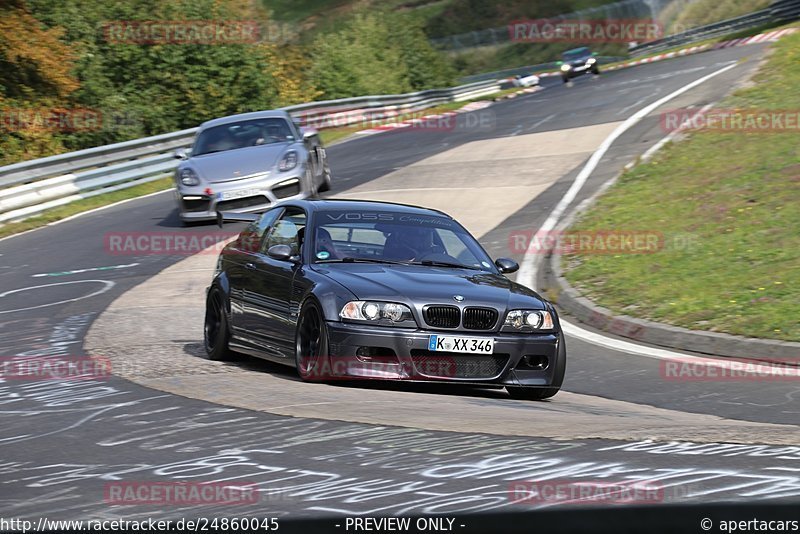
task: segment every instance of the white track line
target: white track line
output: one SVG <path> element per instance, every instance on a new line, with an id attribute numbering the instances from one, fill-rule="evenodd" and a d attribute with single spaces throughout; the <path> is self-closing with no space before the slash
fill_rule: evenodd
<path id="1" fill-rule="evenodd" d="M 800 377 L 800 367 L 788 366 L 778 366 L 767 363 L 757 363 L 753 361 L 729 358 L 721 359 L 683 354 L 664 349 L 634 343 L 612 338 L 587 330 L 565 320 L 560 320 L 563 330 L 567 334 L 595 345 L 630 354 L 659 360 L 676 361 L 730 370 L 732 366 L 731 362 L 738 364 L 746 364 L 743 374 L 756 374 L 762 376 Z"/>
<path id="2" fill-rule="evenodd" d="M 567 208 L 576 197 L 611 146 L 619 137 L 653 111 L 664 104 L 707 81 L 735 67 L 737 63 L 733 63 L 690 83 L 641 109 L 622 123 L 606 138 L 592 155 L 589 160 L 576 177 L 572 185 L 553 210 L 538 232 L 549 232 L 553 230 Z M 537 267 L 536 262 L 541 256 L 538 251 L 529 249 L 524 256 L 517 280 L 523 285 L 534 288 Z"/>
<path id="3" fill-rule="evenodd" d="M 80 217 L 118 206 L 130 202 L 162 194 L 173 190 L 175 188 L 171 187 L 170 188 L 144 195 L 122 200 L 108 205 L 102 206 L 85 211 L 80 212 L 62 219 L 22 232 L 0 238 L 0 242 L 25 235 L 38 230 L 70 221 Z"/>
<path id="4" fill-rule="evenodd" d="M 615 140 L 653 111 L 664 104 L 707 81 L 735 67 L 734 63 L 690 83 L 641 109 L 616 128 L 602 143 L 576 177 L 573 183 L 545 221 L 539 231 L 544 232 L 553 230 L 570 204 L 571 204 L 596 168 Z M 591 332 L 562 319 L 561 323 L 565 333 L 596 345 L 636 355 L 665 360 L 690 361 L 713 366 L 724 366 L 729 364 L 724 361 L 706 357 L 693 356 L 658 348 L 628 342 Z M 537 261 L 542 256 L 535 250 L 529 249 L 523 258 L 517 281 L 525 286 L 534 287 L 536 278 Z M 786 374 L 770 364 L 759 364 L 754 367 L 761 374 Z"/>

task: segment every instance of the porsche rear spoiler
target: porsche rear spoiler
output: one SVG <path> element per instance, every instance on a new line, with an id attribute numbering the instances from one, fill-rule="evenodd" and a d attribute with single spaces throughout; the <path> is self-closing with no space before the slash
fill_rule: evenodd
<path id="1" fill-rule="evenodd" d="M 261 215 L 257 213 L 246 213 L 224 212 L 216 211 L 216 217 L 217 225 L 222 229 L 224 222 L 251 222 L 257 220 Z"/>

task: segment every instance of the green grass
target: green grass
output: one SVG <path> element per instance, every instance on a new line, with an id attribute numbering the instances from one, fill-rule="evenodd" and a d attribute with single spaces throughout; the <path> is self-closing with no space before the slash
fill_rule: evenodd
<path id="1" fill-rule="evenodd" d="M 651 161 L 628 172 L 574 225 L 573 230 L 639 230 L 663 232 L 665 249 L 651 255 L 568 255 L 562 259 L 567 279 L 588 298 L 617 312 L 694 329 L 716 331 L 755 337 L 800 341 L 800 149 L 796 133 L 730 133 L 696 132 L 687 139 L 667 146 Z M 734 93 L 718 107 L 800 111 L 800 34 L 781 39 L 766 65 L 756 75 L 752 86 Z M 693 247 L 678 246 L 691 241 Z"/>
<path id="2" fill-rule="evenodd" d="M 751 13 L 768 7 L 772 0 L 697 0 L 684 6 L 667 25 L 667 33 L 678 33 L 699 26 L 705 25 Z"/>
<path id="3" fill-rule="evenodd" d="M 277 20 L 285 22 L 299 22 L 323 11 L 333 9 L 341 6 L 350 4 L 350 0 L 262 0 L 262 4 L 273 13 L 273 17 Z"/>
<path id="4" fill-rule="evenodd" d="M 73 215 L 120 201 L 137 197 L 167 189 L 174 185 L 171 176 L 162 179 L 109 193 L 99 195 L 89 198 L 76 201 L 50 210 L 40 215 L 17 222 L 8 223 L 0 226 L 0 238 L 36 228 L 58 221 Z"/>

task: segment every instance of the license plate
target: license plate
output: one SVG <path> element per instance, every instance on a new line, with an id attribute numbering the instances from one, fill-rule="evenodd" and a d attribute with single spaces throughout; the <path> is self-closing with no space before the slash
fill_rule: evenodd
<path id="1" fill-rule="evenodd" d="M 493 354 L 494 343 L 494 339 L 488 338 L 477 338 L 453 336 L 431 335 L 429 338 L 429 350 L 434 351 L 466 353 Z"/>
<path id="2" fill-rule="evenodd" d="M 261 194 L 261 191 L 257 189 L 241 189 L 243 190 L 225 191 L 218 193 L 218 200 L 228 200 L 242 198 L 251 196 L 255 196 Z"/>

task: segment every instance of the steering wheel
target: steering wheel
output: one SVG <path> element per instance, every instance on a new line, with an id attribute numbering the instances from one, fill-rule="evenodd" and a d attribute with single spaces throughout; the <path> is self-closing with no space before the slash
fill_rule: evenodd
<path id="1" fill-rule="evenodd" d="M 427 261 L 425 260 L 453 263 L 461 263 L 458 259 L 446 253 L 443 247 L 437 246 L 432 249 L 419 257 L 418 260 L 421 261 Z"/>

